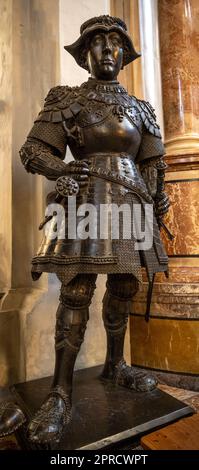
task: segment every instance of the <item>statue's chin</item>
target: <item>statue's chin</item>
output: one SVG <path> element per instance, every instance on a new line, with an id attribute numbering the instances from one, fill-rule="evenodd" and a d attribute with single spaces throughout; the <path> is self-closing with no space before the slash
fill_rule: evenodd
<path id="1" fill-rule="evenodd" d="M 106 65 L 106 67 L 105 65 L 103 71 L 102 71 L 98 74 L 95 76 L 96 79 L 101 80 L 113 80 L 117 79 L 117 74 L 112 70 L 110 66 Z"/>
<path id="2" fill-rule="evenodd" d="M 106 63 L 108 64 L 101 64 L 96 67 L 90 68 L 90 72 L 92 77 L 98 80 L 114 80 L 116 79 L 118 74 L 118 70 L 116 70 L 115 64 L 110 64 Z"/>

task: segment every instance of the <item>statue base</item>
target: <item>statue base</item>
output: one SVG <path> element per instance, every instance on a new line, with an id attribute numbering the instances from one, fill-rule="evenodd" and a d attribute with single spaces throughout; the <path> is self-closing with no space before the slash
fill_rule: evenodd
<path id="1" fill-rule="evenodd" d="M 138 393 L 104 381 L 99 378 L 102 367 L 98 366 L 74 372 L 73 405 L 72 422 L 67 426 L 62 439 L 59 444 L 49 446 L 40 446 L 31 444 L 26 437 L 26 424 L 16 432 L 17 439 L 22 449 L 81 450 L 97 450 L 105 448 L 125 448 L 125 443 L 130 442 L 130 449 L 137 440 L 139 436 L 150 432 L 158 427 L 162 427 L 180 418 L 193 413 L 192 408 L 158 389 L 145 393 Z M 52 377 L 49 377 L 14 385 L 11 390 L 15 398 L 30 420 L 41 405 L 49 391 Z"/>

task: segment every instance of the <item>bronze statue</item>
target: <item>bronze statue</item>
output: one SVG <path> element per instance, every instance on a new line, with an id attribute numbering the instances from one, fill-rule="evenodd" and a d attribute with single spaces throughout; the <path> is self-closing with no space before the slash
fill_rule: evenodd
<path id="1" fill-rule="evenodd" d="M 56 359 L 54 375 L 51 389 L 45 401 L 28 426 L 29 438 L 34 443 L 48 443 L 59 440 L 66 425 L 71 419 L 72 384 L 74 364 L 83 339 L 89 315 L 89 307 L 94 292 L 96 279 L 99 273 L 107 274 L 107 288 L 103 302 L 103 319 L 107 337 L 107 353 L 102 378 L 137 391 L 149 391 L 157 387 L 155 378 L 126 365 L 123 356 L 124 338 L 133 295 L 137 292 L 141 278 L 141 268 L 146 267 L 149 283 L 146 314 L 148 321 L 152 287 L 155 273 L 161 271 L 167 273 L 168 259 L 161 242 L 159 228 L 163 226 L 162 217 L 168 210 L 169 202 L 164 190 L 164 175 L 165 165 L 163 161 L 164 149 L 154 111 L 149 103 L 128 95 L 127 91 L 117 81 L 118 74 L 122 67 L 139 57 L 127 32 L 126 25 L 121 19 L 105 15 L 88 20 L 81 26 L 79 38 L 75 43 L 64 48 L 75 58 L 77 63 L 91 74 L 91 78 L 79 87 L 58 86 L 50 90 L 46 98 L 44 108 L 39 114 L 27 139 L 20 151 L 21 160 L 28 172 L 40 174 L 56 182 L 56 189 L 47 197 L 47 204 L 59 203 L 65 211 L 66 233 L 69 225 L 68 210 L 68 196 L 76 196 L 77 207 L 87 203 L 99 208 L 100 204 L 118 204 L 141 205 L 143 214 L 145 204 L 153 204 L 153 243 L 149 249 L 136 250 L 134 238 L 105 239 L 93 238 L 82 239 L 79 235 L 74 239 L 69 238 L 62 239 L 45 237 L 38 253 L 33 259 L 32 275 L 35 280 L 44 272 L 55 272 L 62 283 L 57 316 L 55 341 Z M 40 229 L 48 223 L 53 231 L 55 227 L 55 213 L 45 217 Z M 67 144 L 75 160 L 67 164 L 64 161 Z"/>

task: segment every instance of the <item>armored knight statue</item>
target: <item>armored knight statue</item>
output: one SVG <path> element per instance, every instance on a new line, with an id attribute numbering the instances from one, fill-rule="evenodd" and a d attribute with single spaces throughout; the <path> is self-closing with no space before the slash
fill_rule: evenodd
<path id="1" fill-rule="evenodd" d="M 55 182 L 55 190 L 47 196 L 47 204 L 59 203 L 65 213 L 65 238 L 51 238 L 45 235 L 39 251 L 33 259 L 32 276 L 36 281 L 43 271 L 56 273 L 62 284 L 56 319 L 55 349 L 56 353 L 54 376 L 50 392 L 28 426 L 29 439 L 35 443 L 47 443 L 59 441 L 65 427 L 71 419 L 73 369 L 84 335 L 89 315 L 89 307 L 94 293 L 97 274 L 107 274 L 106 292 L 103 301 L 103 321 L 107 336 L 107 352 L 101 379 L 141 392 L 153 390 L 156 386 L 155 378 L 127 365 L 123 356 L 124 340 L 128 317 L 132 308 L 132 298 L 139 288 L 142 268 L 146 268 L 149 284 L 146 306 L 146 320 L 149 315 L 151 293 L 155 273 L 161 271 L 167 273 L 168 259 L 161 242 L 159 228 L 164 225 L 162 218 L 169 208 L 169 200 L 164 191 L 164 173 L 166 165 L 163 160 L 164 150 L 160 132 L 152 106 L 147 102 L 130 95 L 117 80 L 118 73 L 125 66 L 139 57 L 128 34 L 125 23 L 119 18 L 105 15 L 90 19 L 81 26 L 80 36 L 74 44 L 65 47 L 79 65 L 90 73 L 88 81 L 77 87 L 58 86 L 50 90 L 45 100 L 44 108 L 39 114 L 20 152 L 22 162 L 28 172 L 40 174 Z M 143 215 L 145 203 L 153 206 L 152 226 L 153 232 L 153 242 L 149 248 L 136 250 L 134 237 L 128 238 L 120 236 L 116 239 L 95 237 L 86 238 L 79 235 L 73 238 L 68 236 L 69 222 L 68 206 L 70 196 L 76 197 L 77 208 L 84 204 L 92 205 L 98 210 L 101 204 L 127 204 L 131 207 L 139 203 Z M 50 233 L 55 229 L 56 212 L 46 216 L 40 228 L 48 224 Z M 74 158 L 69 164 L 64 162 L 67 144 Z"/>

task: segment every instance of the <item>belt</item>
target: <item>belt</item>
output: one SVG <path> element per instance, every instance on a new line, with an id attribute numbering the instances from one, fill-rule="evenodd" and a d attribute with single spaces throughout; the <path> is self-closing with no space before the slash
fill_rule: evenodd
<path id="1" fill-rule="evenodd" d="M 144 198 L 148 203 L 153 203 L 153 199 L 140 183 L 137 181 L 135 181 L 110 170 L 102 169 L 98 167 L 93 166 L 89 166 L 89 176 L 92 176 L 107 180 L 123 186 L 133 193 Z M 75 179 L 68 176 L 62 176 L 57 179 L 55 189 L 60 196 L 65 197 L 75 195 L 79 193 L 79 187 L 78 183 Z"/>
<path id="2" fill-rule="evenodd" d="M 154 203 L 152 198 L 146 190 L 141 186 L 139 182 L 135 181 L 110 170 L 108 170 L 96 167 L 91 165 L 90 167 L 89 165 L 89 175 L 92 176 L 98 177 L 121 185 L 129 189 L 130 192 L 135 193 L 139 196 L 141 196 L 150 203 Z"/>

